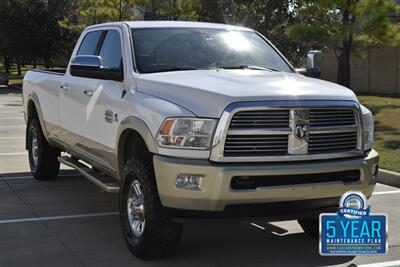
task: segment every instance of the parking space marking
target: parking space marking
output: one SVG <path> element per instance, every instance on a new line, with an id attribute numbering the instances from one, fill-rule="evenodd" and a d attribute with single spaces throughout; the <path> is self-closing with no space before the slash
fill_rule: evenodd
<path id="1" fill-rule="evenodd" d="M 15 223 L 32 222 L 46 221 L 57 220 L 72 219 L 85 218 L 96 217 L 111 216 L 120 214 L 117 212 L 105 212 L 103 213 L 98 213 L 70 215 L 58 216 L 40 217 L 26 218 L 18 219 L 0 220 L 0 224 L 8 224 Z"/>
<path id="2" fill-rule="evenodd" d="M 0 175 L 0 179 L 9 180 L 26 179 L 33 179 L 33 176 L 29 175 L 25 175 L 27 176 L 11 176 L 1 177 Z M 81 176 L 81 174 L 77 173 L 72 173 L 70 174 L 60 174 L 56 177 L 74 177 Z"/>
<path id="3" fill-rule="evenodd" d="M 400 266 L 400 260 L 395 260 L 397 261 L 392 261 L 382 262 L 367 264 L 357 265 L 357 267 L 389 267 Z"/>
<path id="4" fill-rule="evenodd" d="M 0 126 L 0 128 L 24 128 L 27 126 L 23 125 L 13 125 L 9 126 Z"/>
<path id="5" fill-rule="evenodd" d="M 0 140 L 7 140 L 20 139 L 24 139 L 27 137 L 21 136 L 19 137 L 0 137 Z"/>
<path id="6" fill-rule="evenodd" d="M 0 156 L 5 156 L 20 155 L 25 155 L 29 152 L 15 152 L 13 153 L 0 153 Z"/>
<path id="7" fill-rule="evenodd" d="M 386 191 L 374 192 L 373 195 L 377 195 L 392 194 L 396 194 L 400 193 L 400 190 L 394 190 L 392 191 Z"/>
<path id="8" fill-rule="evenodd" d="M 262 230 L 265 230 L 265 227 L 259 225 L 254 223 L 250 223 L 250 225 L 251 225 Z"/>

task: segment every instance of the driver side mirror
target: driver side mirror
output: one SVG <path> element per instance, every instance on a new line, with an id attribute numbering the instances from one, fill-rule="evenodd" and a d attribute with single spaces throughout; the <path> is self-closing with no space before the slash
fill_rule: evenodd
<path id="1" fill-rule="evenodd" d="M 72 76 L 91 78 L 106 80 L 123 81 L 123 72 L 121 68 L 104 68 L 102 64 L 102 60 L 100 56 L 86 55 L 78 55 L 72 59 L 70 67 L 70 72 Z"/>
<path id="2" fill-rule="evenodd" d="M 307 54 L 307 61 L 306 68 L 296 69 L 297 72 L 308 77 L 317 78 L 319 78 L 321 74 L 321 68 L 322 52 L 319 50 L 310 50 Z"/>

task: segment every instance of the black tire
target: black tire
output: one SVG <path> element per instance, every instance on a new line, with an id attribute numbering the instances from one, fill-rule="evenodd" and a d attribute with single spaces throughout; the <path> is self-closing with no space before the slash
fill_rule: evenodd
<path id="1" fill-rule="evenodd" d="M 319 238 L 319 218 L 317 217 L 315 218 L 311 218 L 299 219 L 298 222 L 306 234 L 314 238 Z"/>
<path id="2" fill-rule="evenodd" d="M 60 156 L 60 151 L 50 146 L 45 138 L 41 129 L 40 124 L 37 118 L 32 118 L 29 123 L 28 128 L 28 136 L 27 140 L 28 144 L 28 151 L 29 161 L 31 172 L 33 176 L 36 180 L 51 180 L 55 179 L 58 175 L 60 167 L 60 163 L 58 162 L 57 157 Z M 36 157 L 35 158 L 34 153 L 37 153 Z M 36 149 L 33 148 L 36 146 Z"/>
<path id="3" fill-rule="evenodd" d="M 157 189 L 153 165 L 151 159 L 143 160 L 134 158 L 127 161 L 124 168 L 122 188 L 120 192 L 120 222 L 125 241 L 129 249 L 136 257 L 147 260 L 161 258 L 171 255 L 178 249 L 182 234 L 183 228 L 181 224 L 173 222 L 165 211 L 161 203 Z M 143 232 L 139 237 L 135 235 L 130 225 L 128 214 L 128 193 L 130 188 L 134 181 L 138 181 L 140 185 L 143 196 L 143 200 L 145 224 Z"/>

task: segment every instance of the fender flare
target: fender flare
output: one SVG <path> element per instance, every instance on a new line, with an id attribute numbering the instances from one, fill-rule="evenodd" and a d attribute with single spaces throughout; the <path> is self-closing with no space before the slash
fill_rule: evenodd
<path id="1" fill-rule="evenodd" d="M 135 116 L 129 116 L 122 120 L 118 128 L 117 133 L 116 146 L 118 162 L 117 163 L 117 169 L 118 173 L 122 174 L 123 162 L 123 155 L 124 149 L 123 145 L 126 141 L 129 131 L 136 131 L 143 139 L 149 151 L 154 154 L 158 154 L 158 150 L 156 145 L 155 140 L 149 128 L 145 122 L 141 119 Z"/>

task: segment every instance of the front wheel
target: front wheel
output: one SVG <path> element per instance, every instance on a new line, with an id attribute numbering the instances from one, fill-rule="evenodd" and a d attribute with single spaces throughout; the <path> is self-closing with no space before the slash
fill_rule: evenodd
<path id="1" fill-rule="evenodd" d="M 41 129 L 40 124 L 37 118 L 32 118 L 28 126 L 27 140 L 28 144 L 28 153 L 29 161 L 31 172 L 33 176 L 36 180 L 51 180 L 56 178 L 59 172 L 60 164 L 57 159 L 60 155 L 60 151 L 50 146 L 50 145 L 45 138 Z"/>
<path id="2" fill-rule="evenodd" d="M 122 188 L 120 194 L 120 216 L 121 226 L 126 243 L 130 251 L 139 258 L 146 259 L 154 259 L 169 256 L 177 250 L 179 245 L 182 233 L 182 225 L 172 221 L 166 213 L 162 205 L 158 194 L 153 167 L 151 160 L 146 160 L 132 159 L 127 161 L 124 171 Z"/>

